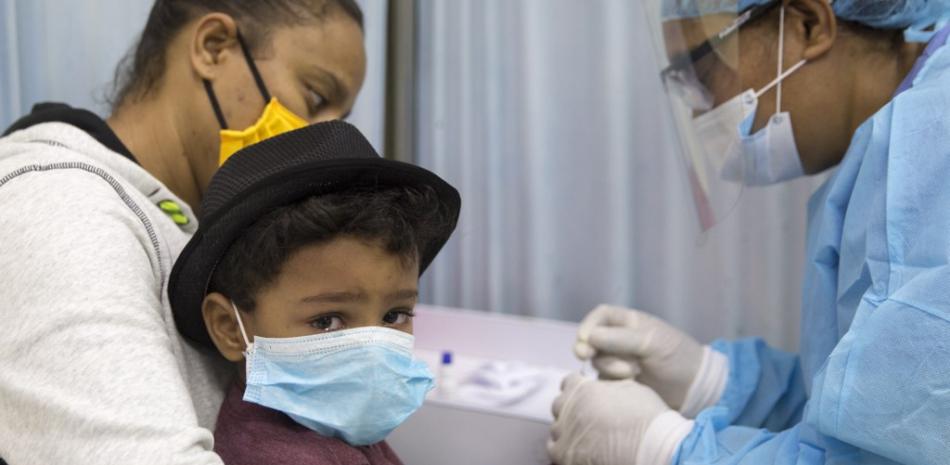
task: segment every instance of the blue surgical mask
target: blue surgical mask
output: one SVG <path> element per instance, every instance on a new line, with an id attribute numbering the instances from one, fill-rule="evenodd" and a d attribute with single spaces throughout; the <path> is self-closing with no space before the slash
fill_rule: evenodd
<path id="1" fill-rule="evenodd" d="M 794 138 L 790 114 L 781 110 L 782 94 L 782 82 L 806 64 L 807 60 L 802 60 L 785 71 L 782 58 L 784 54 L 784 7 L 782 7 L 780 23 L 777 78 L 757 92 L 751 89 L 738 95 L 714 109 L 695 118 L 694 123 L 700 136 L 712 148 L 723 156 L 721 177 L 727 181 L 738 182 L 748 186 L 765 186 L 799 177 L 805 174 Z M 760 97 L 774 87 L 776 91 L 776 113 L 771 116 L 765 127 L 752 134 L 752 128 Z"/>
<path id="2" fill-rule="evenodd" d="M 255 336 L 253 344 L 249 341 L 236 306 L 232 303 L 246 345 L 246 388 L 243 400 L 285 413 L 296 422 L 324 436 L 340 438 L 354 446 L 369 445 L 382 440 L 421 406 L 427 393 L 433 387 L 433 378 L 426 364 L 415 359 L 412 354 L 414 337 L 404 332 L 384 327 L 365 327 L 294 338 L 267 338 Z"/>
<path id="3" fill-rule="evenodd" d="M 754 133 L 751 131 L 758 104 L 758 94 L 750 89 L 714 110 L 697 118 L 697 126 L 701 131 L 710 128 L 705 134 L 709 139 L 710 147 L 719 137 L 724 141 L 718 143 L 725 158 L 721 175 L 727 181 L 742 183 L 747 186 L 765 186 L 799 177 L 805 174 L 794 138 L 789 112 L 780 112 L 771 116 L 765 127 Z M 729 132 L 715 131 L 716 126 L 736 128 Z M 719 123 L 711 124 L 704 119 L 717 119 Z M 759 91 L 764 94 L 769 88 Z"/>

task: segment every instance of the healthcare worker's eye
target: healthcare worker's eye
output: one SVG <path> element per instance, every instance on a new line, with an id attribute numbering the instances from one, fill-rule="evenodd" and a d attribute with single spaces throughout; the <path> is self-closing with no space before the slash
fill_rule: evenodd
<path id="1" fill-rule="evenodd" d="M 344 325 L 341 317 L 337 315 L 321 315 L 310 322 L 310 325 L 315 328 L 322 331 L 334 331 L 342 329 Z"/>
<path id="2" fill-rule="evenodd" d="M 715 52 L 708 54 L 693 64 L 694 73 L 698 81 L 704 85 L 707 89 L 711 90 L 716 87 L 717 81 L 722 77 L 721 75 L 728 67 Z"/>
<path id="3" fill-rule="evenodd" d="M 384 315 L 383 320 L 386 324 L 397 326 L 407 324 L 415 315 L 411 309 L 399 309 L 397 310 L 391 310 Z"/>

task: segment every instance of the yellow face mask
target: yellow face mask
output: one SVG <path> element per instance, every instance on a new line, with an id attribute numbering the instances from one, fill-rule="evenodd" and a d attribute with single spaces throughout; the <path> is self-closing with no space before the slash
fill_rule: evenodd
<path id="1" fill-rule="evenodd" d="M 220 147 L 219 166 L 224 164 L 233 154 L 242 148 L 280 134 L 307 126 L 308 122 L 299 117 L 280 103 L 276 98 L 271 98 L 260 118 L 251 126 L 243 130 L 221 129 L 220 134 Z"/>
<path id="2" fill-rule="evenodd" d="M 252 58 L 243 38 L 238 31 L 237 38 L 247 63 L 266 105 L 262 114 L 254 124 L 242 130 L 229 129 L 210 81 L 204 80 L 205 89 L 221 128 L 220 135 L 219 166 L 224 164 L 233 154 L 245 147 L 280 134 L 307 126 L 309 123 L 281 104 L 276 97 L 271 97 Z"/>

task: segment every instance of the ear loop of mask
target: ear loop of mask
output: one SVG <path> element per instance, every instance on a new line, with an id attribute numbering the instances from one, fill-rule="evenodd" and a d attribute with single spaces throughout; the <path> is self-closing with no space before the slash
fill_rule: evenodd
<path id="1" fill-rule="evenodd" d="M 779 50 L 777 64 L 777 76 L 782 74 L 784 66 L 784 30 L 785 10 L 785 6 L 780 7 Z M 776 94 L 776 114 L 781 113 L 782 91 L 782 85 L 781 82 L 777 85 Z"/>
<path id="2" fill-rule="evenodd" d="M 246 346 L 245 353 L 251 349 L 252 345 L 248 337 L 244 326 L 238 310 L 236 306 L 232 300 L 231 305 L 237 319 L 237 320 L 241 334 L 245 342 Z"/>
<path id="3" fill-rule="evenodd" d="M 777 77 L 767 85 L 755 93 L 755 97 L 759 98 L 772 88 L 777 86 L 777 91 L 776 114 L 781 112 L 782 84 L 783 80 L 798 70 L 807 63 L 807 59 L 803 59 L 783 73 L 782 68 L 784 65 L 784 20 L 785 8 L 783 4 L 780 13 L 780 30 Z"/>
<path id="4" fill-rule="evenodd" d="M 263 98 L 265 107 L 270 102 L 271 97 L 261 76 L 243 36 L 239 30 L 236 34 L 239 45 L 246 62 L 250 70 L 256 85 Z M 203 84 L 221 129 L 226 130 L 228 126 L 216 95 L 209 80 L 203 78 Z"/>
<path id="5" fill-rule="evenodd" d="M 263 98 L 265 105 L 269 104 L 271 97 L 261 76 L 248 47 L 240 31 L 237 31 L 237 39 L 242 50 L 245 59 L 251 72 L 257 86 Z"/>
<path id="6" fill-rule="evenodd" d="M 203 78 L 203 83 L 211 104 L 216 117 L 222 130 L 224 130 L 228 128 L 226 121 L 218 101 L 214 92 L 211 84 L 209 80 Z"/>

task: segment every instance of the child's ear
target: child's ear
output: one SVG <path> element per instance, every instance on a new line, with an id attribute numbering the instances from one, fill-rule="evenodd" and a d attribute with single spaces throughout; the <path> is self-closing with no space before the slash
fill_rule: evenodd
<path id="1" fill-rule="evenodd" d="M 202 313 L 209 335 L 220 353 L 229 361 L 238 362 L 244 360 L 245 343 L 243 338 L 230 300 L 222 294 L 215 292 L 207 295 L 202 304 Z"/>

